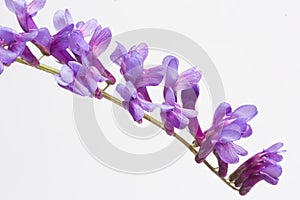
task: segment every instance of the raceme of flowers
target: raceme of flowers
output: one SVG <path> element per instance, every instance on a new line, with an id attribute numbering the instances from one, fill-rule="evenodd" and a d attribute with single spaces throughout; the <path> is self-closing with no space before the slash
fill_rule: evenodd
<path id="1" fill-rule="evenodd" d="M 174 136 L 176 131 L 187 128 L 194 139 L 195 148 L 199 147 L 194 161 L 201 164 L 210 155 L 214 155 L 219 163 L 217 174 L 222 178 L 227 176 L 229 164 L 235 164 L 239 162 L 239 156 L 244 156 L 248 154 L 247 150 L 237 144 L 237 141 L 251 136 L 253 131 L 249 123 L 258 113 L 256 106 L 252 105 L 243 105 L 233 110 L 229 104 L 224 102 L 219 105 L 215 112 L 211 127 L 203 132 L 200 126 L 196 105 L 200 92 L 199 82 L 203 74 L 194 66 L 180 73 L 179 61 L 176 57 L 169 55 L 163 58 L 161 63 L 154 67 L 148 68 L 144 67 L 149 51 L 146 43 L 137 44 L 128 50 L 121 43 L 117 43 L 115 49 L 110 56 L 111 61 L 119 67 L 120 73 L 124 78 L 124 83 L 117 84 L 116 89 L 122 99 L 122 107 L 128 111 L 135 122 L 142 123 L 144 115 L 156 109 L 160 110 L 161 121 L 167 134 Z M 59 86 L 73 93 L 83 96 L 93 97 L 102 99 L 104 90 L 100 88 L 98 83 L 105 82 L 109 85 L 116 84 L 116 79 L 103 65 L 99 57 L 109 46 L 112 38 L 112 34 L 109 28 L 104 28 L 94 19 L 86 21 L 74 22 L 69 10 L 60 10 L 55 13 L 53 20 L 56 33 L 52 34 L 46 27 L 40 27 L 34 22 L 34 18 L 44 6 L 47 0 L 34 0 L 28 4 L 25 0 L 5 0 L 5 4 L 10 11 L 15 14 L 23 32 L 18 32 L 8 27 L 0 26 L 0 74 L 14 62 L 21 60 L 28 65 L 39 68 L 41 62 L 26 44 L 30 42 L 39 49 L 43 56 L 52 56 L 61 66 L 59 73 L 53 75 Z M 229 177 L 228 182 L 236 187 L 241 195 L 247 194 L 254 185 L 262 180 L 274 185 L 278 183 L 278 179 L 282 172 L 282 167 L 278 164 L 282 159 L 282 143 L 276 143 L 264 151 L 253 156 L 236 169 Z M 163 84 L 162 96 L 164 102 L 153 102 L 151 96 L 148 91 L 150 87 L 154 87 Z"/>

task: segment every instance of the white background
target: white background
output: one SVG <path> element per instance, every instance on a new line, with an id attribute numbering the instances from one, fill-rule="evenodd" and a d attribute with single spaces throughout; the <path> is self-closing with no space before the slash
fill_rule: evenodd
<path id="1" fill-rule="evenodd" d="M 299 1 L 286 0 L 244 1 L 233 0 L 221 1 L 194 1 L 190 0 L 180 1 L 168 0 L 162 1 L 114 0 L 96 1 L 89 0 L 79 1 L 49 1 L 35 19 L 42 26 L 47 26 L 53 31 L 52 16 L 57 9 L 69 8 L 75 20 L 85 20 L 96 17 L 100 23 L 111 28 L 114 35 L 139 28 L 160 28 L 172 30 L 187 36 L 199 44 L 212 59 L 221 75 L 225 89 L 226 99 L 235 107 L 245 103 L 253 103 L 258 106 L 259 114 L 251 123 L 255 134 L 244 142 L 251 155 L 276 142 L 283 141 L 288 151 L 282 164 L 284 171 L 278 186 L 274 186 L 264 183 L 258 184 L 247 196 L 243 198 L 226 186 L 204 167 L 196 164 L 191 154 L 187 153 L 174 165 L 156 173 L 144 175 L 129 175 L 113 171 L 103 166 L 93 159 L 81 144 L 75 129 L 73 120 L 72 95 L 57 86 L 53 78 L 45 73 L 19 65 L 15 65 L 5 71 L 0 77 L 0 199 L 52 199 L 139 199 L 200 199 L 204 198 L 243 199 L 259 199 L 264 197 L 275 199 L 280 199 L 297 195 L 300 162 L 299 157 L 299 142 L 298 118 L 300 97 L 299 92 L 300 15 L 299 10 L 300 6 Z M 0 24 L 19 29 L 14 15 L 7 10 L 3 0 L 0 1 Z"/>

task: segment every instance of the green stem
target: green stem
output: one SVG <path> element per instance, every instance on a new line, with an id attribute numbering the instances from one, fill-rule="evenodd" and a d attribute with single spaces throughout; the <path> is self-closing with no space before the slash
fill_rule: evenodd
<path id="1" fill-rule="evenodd" d="M 198 152 L 195 148 L 196 145 L 191 144 L 186 141 L 186 140 L 176 133 L 175 132 L 173 136 L 189 149 L 196 156 Z M 119 99 L 105 92 L 109 85 L 103 89 L 102 92 L 104 98 L 118 105 L 118 106 L 122 106 L 122 101 Z M 44 64 L 41 64 L 37 67 L 33 67 L 35 68 L 48 73 L 53 74 L 60 74 L 60 70 L 56 69 Z M 235 190 L 239 190 L 237 188 L 230 183 L 230 181 L 224 178 L 219 177 L 217 172 L 214 167 L 212 167 L 205 159 L 204 163 L 207 167 L 225 183 L 230 187 Z M 154 118 L 147 114 L 146 115 L 145 113 L 143 118 L 147 120 L 157 126 L 163 130 L 165 130 L 164 125 L 158 120 Z M 16 62 L 30 66 L 28 63 L 23 60 L 19 58 L 17 58 Z"/>
<path id="2" fill-rule="evenodd" d="M 17 58 L 16 62 L 29 66 L 51 74 L 60 74 L 60 70 L 57 69 L 44 64 L 40 64 L 39 66 L 35 67 L 30 65 L 26 62 L 20 58 Z"/>

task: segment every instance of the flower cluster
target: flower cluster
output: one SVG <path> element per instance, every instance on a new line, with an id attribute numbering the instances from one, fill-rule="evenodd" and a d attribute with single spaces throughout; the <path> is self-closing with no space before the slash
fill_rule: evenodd
<path id="1" fill-rule="evenodd" d="M 255 105 L 244 105 L 233 110 L 228 103 L 221 103 L 215 111 L 211 127 L 203 132 L 200 124 L 196 105 L 200 92 L 199 82 L 203 74 L 196 67 L 192 67 L 180 73 L 179 66 L 179 59 L 171 55 L 164 57 L 159 65 L 147 69 L 144 64 L 148 56 L 149 52 L 147 44 L 143 43 L 134 46 L 127 50 L 120 42 L 110 56 L 111 61 L 117 65 L 125 83 L 116 85 L 116 90 L 122 98 L 122 105 L 130 114 L 135 122 L 142 123 L 146 113 L 159 109 L 162 124 L 158 125 L 163 128 L 168 135 L 178 137 L 176 131 L 187 128 L 194 139 L 194 145 L 185 145 L 192 149 L 197 163 L 203 163 L 210 154 L 215 155 L 218 162 L 218 170 L 213 171 L 227 183 L 239 190 L 241 195 L 247 194 L 254 185 L 263 179 L 274 186 L 278 181 L 278 177 L 282 174 L 282 169 L 278 164 L 283 158 L 279 153 L 285 152 L 279 150 L 284 144 L 278 143 L 255 155 L 240 166 L 226 179 L 229 164 L 235 164 L 239 162 L 239 156 L 246 156 L 249 152 L 234 142 L 252 135 L 252 127 L 247 123 L 259 113 Z M 24 0 L 5 0 L 7 8 L 15 14 L 23 32 L 19 33 L 11 28 L 0 26 L 0 74 L 4 71 L 4 67 L 10 66 L 13 62 L 18 61 L 37 68 L 41 68 L 40 60 L 32 52 L 26 43 L 30 42 L 40 50 L 42 56 L 52 56 L 61 66 L 60 70 L 52 73 L 59 86 L 76 94 L 100 99 L 107 94 L 104 89 L 100 89 L 98 82 L 106 82 L 109 86 L 116 83 L 116 79 L 103 65 L 99 57 L 108 47 L 112 38 L 112 34 L 109 28 L 102 28 L 94 18 L 86 22 L 80 21 L 75 23 L 68 9 L 55 12 L 53 22 L 57 33 L 51 34 L 48 28 L 38 26 L 33 19 L 45 4 L 47 0 L 34 0 L 29 4 Z M 149 91 L 149 87 L 163 88 L 154 94 L 160 94 L 162 98 L 161 102 L 153 102 Z"/>
<path id="2" fill-rule="evenodd" d="M 111 40 L 112 35 L 109 28 L 102 28 L 94 18 L 86 22 L 81 21 L 74 23 L 71 15 L 68 10 L 60 10 L 55 13 L 54 18 L 54 26 L 58 33 L 51 35 L 49 30 L 43 27 L 39 28 L 32 18 L 44 7 L 46 0 L 34 0 L 28 5 L 25 0 L 5 0 L 6 5 L 10 11 L 15 14 L 21 27 L 24 32 L 19 34 L 10 28 L 0 27 L 0 62 L 0 72 L 3 72 L 4 66 L 8 66 L 12 63 L 19 57 L 29 64 L 36 67 L 39 66 L 39 61 L 26 45 L 26 42 L 32 42 L 36 47 L 40 49 L 41 53 L 46 56 L 53 56 L 62 66 L 60 74 L 54 76 L 58 84 L 62 87 L 80 95 L 101 98 L 101 92 L 96 83 L 106 81 L 111 84 L 115 83 L 115 77 L 106 69 L 98 58 L 107 48 Z M 90 38 L 89 42 L 86 38 Z"/>
<path id="3" fill-rule="evenodd" d="M 230 181 L 234 183 L 236 187 L 240 187 L 239 191 L 241 195 L 247 194 L 254 185 L 260 181 L 263 180 L 273 185 L 277 184 L 279 179 L 278 178 L 282 173 L 282 169 L 278 162 L 282 161 L 283 157 L 279 153 L 285 152 L 285 150 L 279 150 L 283 145 L 283 143 L 277 143 L 263 151 L 255 155 L 242 164 L 239 168 L 234 171 L 230 176 Z"/>

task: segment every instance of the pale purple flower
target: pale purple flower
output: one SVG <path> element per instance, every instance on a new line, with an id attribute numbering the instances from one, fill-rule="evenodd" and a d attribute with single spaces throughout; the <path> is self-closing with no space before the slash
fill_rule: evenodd
<path id="1" fill-rule="evenodd" d="M 228 103 L 222 103 L 216 110 L 214 115 L 213 124 L 211 128 L 204 132 L 205 138 L 200 145 L 200 149 L 196 157 L 196 161 L 199 163 L 206 159 L 206 158 L 211 152 L 215 151 L 219 158 L 221 163 L 233 164 L 239 161 L 238 155 L 244 156 L 247 155 L 247 151 L 239 145 L 232 143 L 243 137 L 247 137 L 251 135 L 252 131 L 251 127 L 246 123 L 250 120 L 257 114 L 257 108 L 253 105 L 245 105 L 241 106 L 232 112 L 231 107 Z M 221 176 L 225 176 L 224 173 L 220 172 Z M 226 164 L 221 166 L 226 167 Z M 223 170 L 227 171 L 227 169 L 220 169 Z"/>
<path id="2" fill-rule="evenodd" d="M 31 3 L 27 4 L 25 0 L 5 0 L 6 5 L 9 10 L 15 14 L 22 29 L 26 32 L 31 32 L 35 30 L 39 31 L 38 32 L 37 36 L 32 41 L 41 51 L 43 53 L 47 55 L 50 55 L 50 46 L 52 39 L 52 38 L 48 29 L 46 28 L 38 28 L 36 24 L 33 20 L 33 18 L 37 13 L 37 12 L 43 8 L 46 2 L 46 0 L 33 0 Z"/>
<path id="3" fill-rule="evenodd" d="M 96 67 L 99 72 L 102 76 L 106 77 L 111 84 L 115 83 L 115 79 L 113 75 L 107 71 L 98 58 L 107 48 L 111 40 L 112 35 L 110 29 L 106 28 L 102 29 L 101 25 L 98 25 L 97 20 L 93 19 L 86 22 L 79 21 L 75 26 L 71 15 L 68 9 L 64 11 L 60 10 L 55 13 L 54 18 L 54 25 L 58 32 L 54 37 L 54 39 L 51 45 L 51 54 L 56 58 L 62 63 L 67 63 L 74 60 L 80 61 L 84 59 L 88 61 L 90 66 Z M 67 49 L 70 49 L 75 56 L 70 55 L 67 51 Z M 85 39 L 91 36 L 89 43 Z"/>
<path id="4" fill-rule="evenodd" d="M 101 91 L 99 89 L 97 83 L 100 82 L 105 81 L 105 79 L 98 71 L 95 67 L 87 66 L 74 61 L 69 61 L 68 65 L 64 64 L 61 69 L 59 75 L 54 75 L 55 78 L 58 84 L 62 87 L 76 94 L 78 94 L 82 96 L 86 96 L 100 98 L 102 97 Z"/>
<path id="5" fill-rule="evenodd" d="M 196 103 L 200 93 L 200 88 L 198 85 L 194 85 L 192 88 L 184 90 L 181 93 L 182 107 L 184 108 L 196 110 Z M 205 137 L 205 136 L 200 126 L 199 121 L 197 117 L 195 117 L 189 119 L 189 123 L 188 127 L 190 132 L 193 136 L 198 144 L 200 144 L 203 140 Z"/>
<path id="6" fill-rule="evenodd" d="M 180 74 L 178 73 L 179 61 L 176 57 L 172 56 L 166 56 L 163 60 L 163 65 L 166 66 L 165 90 L 171 87 L 175 94 L 176 99 L 177 97 L 176 92 L 179 91 L 190 89 L 196 85 L 197 85 L 201 78 L 201 72 L 194 67 L 192 67 L 181 73 Z"/>
<path id="7" fill-rule="evenodd" d="M 120 71 L 126 81 L 130 81 L 132 83 L 139 93 L 141 93 L 147 101 L 151 101 L 151 100 L 147 91 L 147 86 L 156 86 L 160 84 L 164 76 L 165 70 L 164 66 L 162 65 L 155 67 L 144 69 L 144 62 L 148 54 L 148 48 L 147 44 L 143 43 L 132 47 L 128 52 L 122 44 L 117 43 L 117 47 L 110 57 L 113 62 L 120 66 Z"/>
<path id="8" fill-rule="evenodd" d="M 131 115 L 136 122 L 141 123 L 144 115 L 144 111 L 152 112 L 157 106 L 151 102 L 148 101 L 144 99 L 143 95 L 137 91 L 133 84 L 129 81 L 125 83 L 127 84 L 126 85 L 118 84 L 116 88 L 117 91 L 124 100 L 122 103 L 123 107 L 127 110 L 128 110 Z"/>
<path id="9" fill-rule="evenodd" d="M 65 64 L 66 64 L 71 61 L 75 61 L 75 58 L 74 58 L 69 54 L 67 50 L 69 46 L 69 38 L 70 34 L 74 27 L 74 25 L 72 24 L 67 26 L 61 30 L 53 36 L 53 40 L 51 44 L 50 51 L 51 55 L 57 59 L 60 63 Z"/>
<path id="10" fill-rule="evenodd" d="M 9 28 L 0 26 L 0 64 L 1 62 L 0 72 L 2 73 L 4 68 L 3 65 L 8 66 L 14 62 L 18 57 L 20 57 L 31 65 L 34 66 L 38 66 L 39 62 L 26 45 L 26 42 L 31 41 L 37 34 L 37 32 L 35 31 L 28 33 L 20 33 L 20 34 Z"/>
<path id="11" fill-rule="evenodd" d="M 161 107 L 161 112 L 160 114 L 165 127 L 166 131 L 169 135 L 173 135 L 174 133 L 174 127 L 178 129 L 184 129 L 189 123 L 189 119 L 194 118 L 197 116 L 198 112 L 192 109 L 186 109 L 181 107 L 176 101 L 175 95 L 172 89 L 168 88 L 165 93 L 165 101 Z"/>
<path id="12" fill-rule="evenodd" d="M 179 62 L 177 58 L 173 56 L 166 56 L 162 62 L 166 69 L 165 81 L 164 90 L 164 96 L 165 100 L 164 104 L 173 106 L 173 109 L 161 109 L 161 115 L 166 131 L 170 135 L 174 135 L 174 128 L 182 129 L 189 125 L 190 130 L 192 135 L 196 138 L 200 139 L 203 134 L 199 125 L 197 118 L 197 113 L 195 110 L 195 104 L 197 99 L 199 95 L 199 89 L 197 85 L 201 78 L 201 73 L 194 67 L 191 68 L 185 71 L 178 75 L 178 70 Z M 178 104 L 177 99 L 177 92 L 182 91 L 183 103 L 185 107 L 183 108 Z"/>
<path id="13" fill-rule="evenodd" d="M 37 13 L 37 12 L 43 8 L 46 2 L 46 0 L 33 0 L 31 3 L 27 4 L 25 0 L 5 0 L 6 5 L 9 10 L 15 14 L 16 14 L 18 21 L 20 25 L 25 32 L 29 32 L 30 30 L 34 30 L 38 29 L 37 26 L 33 20 L 33 18 Z"/>
<path id="14" fill-rule="evenodd" d="M 235 184 L 236 187 L 240 187 L 239 192 L 242 196 L 243 195 L 247 194 L 255 184 L 262 180 L 264 180 L 270 184 L 275 185 L 278 183 L 279 179 L 278 179 L 282 173 L 282 169 L 278 162 L 282 161 L 283 157 L 279 153 L 285 152 L 285 150 L 279 150 L 283 145 L 283 143 L 276 143 L 267 149 L 255 155 L 249 159 L 245 162 L 233 172 L 230 176 L 230 181 Z"/>

